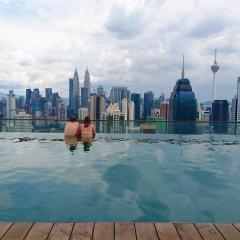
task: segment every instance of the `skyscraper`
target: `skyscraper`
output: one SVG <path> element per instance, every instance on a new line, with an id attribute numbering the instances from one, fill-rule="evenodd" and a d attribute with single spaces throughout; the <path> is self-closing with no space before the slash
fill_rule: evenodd
<path id="1" fill-rule="evenodd" d="M 116 86 L 118 87 L 112 87 L 110 95 L 111 102 L 114 103 L 118 103 L 120 108 L 121 111 L 122 109 L 122 101 L 124 98 L 128 98 L 128 92 L 127 87 L 122 87 Z"/>
<path id="2" fill-rule="evenodd" d="M 240 77 L 238 77 L 237 88 L 237 121 L 240 122 Z"/>
<path id="3" fill-rule="evenodd" d="M 98 85 L 100 86 L 97 86 L 97 95 L 104 95 L 104 89 L 102 85 Z"/>
<path id="4" fill-rule="evenodd" d="M 162 93 L 159 98 L 159 107 L 161 104 L 162 103 L 165 101 L 165 95 L 166 94 Z"/>
<path id="5" fill-rule="evenodd" d="M 169 120 L 174 121 L 196 121 L 197 115 L 197 100 L 196 100 L 194 92 L 192 90 L 189 79 L 185 78 L 184 60 L 184 56 L 183 58 L 183 62 L 182 73 L 181 79 L 177 80 L 176 84 L 171 94 L 169 101 Z"/>
<path id="6" fill-rule="evenodd" d="M 129 115 L 128 120 L 130 121 L 134 121 L 135 119 L 135 106 L 133 105 L 135 105 L 133 101 L 130 101 L 129 104 L 129 108 L 128 106 L 129 111 Z"/>
<path id="7" fill-rule="evenodd" d="M 78 74 L 77 69 L 75 69 L 74 76 L 74 77 L 69 79 L 69 100 L 68 113 L 68 117 L 72 115 L 78 116 L 78 111 L 80 104 L 80 95 L 79 82 L 79 78 Z"/>
<path id="8" fill-rule="evenodd" d="M 212 115 L 211 119 L 213 122 L 218 121 L 227 122 L 229 119 L 229 105 L 227 100 L 214 100 L 214 102 L 212 104 Z"/>
<path id="9" fill-rule="evenodd" d="M 169 110 L 169 102 L 162 102 L 160 105 L 160 116 L 165 118 L 165 120 L 168 120 Z"/>
<path id="10" fill-rule="evenodd" d="M 9 90 L 9 94 L 7 96 L 7 103 L 6 108 L 7 118 L 9 119 L 13 119 L 15 114 L 16 114 L 16 99 L 14 93 L 14 91 L 13 90 Z"/>
<path id="11" fill-rule="evenodd" d="M 230 121 L 234 121 L 233 122 L 237 121 L 237 96 L 236 94 L 232 100 L 231 109 L 230 117 Z"/>
<path id="12" fill-rule="evenodd" d="M 88 69 L 88 67 L 85 72 L 84 81 L 84 88 L 88 89 L 88 100 L 90 98 L 91 88 L 90 75 Z"/>
<path id="13" fill-rule="evenodd" d="M 218 71 L 220 67 L 219 66 L 217 63 L 216 59 L 217 55 L 217 51 L 215 48 L 215 58 L 214 63 L 211 67 L 211 69 L 213 73 L 213 79 L 212 94 L 212 101 L 216 100 L 216 74 Z"/>
<path id="14" fill-rule="evenodd" d="M 30 113 L 30 109 L 31 97 L 32 93 L 31 89 L 26 89 L 26 96 L 25 109 L 26 113 Z"/>
<path id="15" fill-rule="evenodd" d="M 132 93 L 131 96 L 131 101 L 135 102 L 134 103 L 134 106 L 135 120 L 139 120 L 141 119 L 141 115 L 140 111 L 141 107 L 141 95 L 138 93 Z"/>
<path id="16" fill-rule="evenodd" d="M 45 96 L 47 101 L 51 101 L 52 99 L 52 88 L 45 88 Z"/>
<path id="17" fill-rule="evenodd" d="M 90 118 L 93 120 L 100 120 L 102 119 L 102 115 L 106 110 L 106 105 L 105 96 L 99 96 L 95 93 L 91 93 L 90 98 Z"/>
<path id="18" fill-rule="evenodd" d="M 128 119 L 128 102 L 127 98 L 124 98 L 122 101 L 122 112 L 124 115 L 124 120 L 127 121 Z"/>
<path id="19" fill-rule="evenodd" d="M 88 88 L 82 87 L 81 90 L 81 108 L 85 108 L 88 107 L 88 98 L 89 100 L 88 93 Z"/>
<path id="20" fill-rule="evenodd" d="M 145 92 L 144 95 L 144 110 L 143 108 L 144 114 L 144 119 L 146 120 L 148 116 L 151 116 L 151 111 L 153 104 L 154 99 L 154 95 L 152 91 L 148 91 L 150 92 Z"/>

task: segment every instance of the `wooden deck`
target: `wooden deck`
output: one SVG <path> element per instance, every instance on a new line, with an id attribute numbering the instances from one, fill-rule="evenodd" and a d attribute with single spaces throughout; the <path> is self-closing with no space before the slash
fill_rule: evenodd
<path id="1" fill-rule="evenodd" d="M 170 240 L 240 240 L 240 224 L 217 224 L 201 223 L 197 224 L 187 223 L 124 223 L 115 222 L 117 223 L 109 222 L 103 223 L 99 222 L 93 223 L 35 223 L 24 223 L 0 223 L 0 240 L 88 240 L 92 239 L 97 240 Z"/>

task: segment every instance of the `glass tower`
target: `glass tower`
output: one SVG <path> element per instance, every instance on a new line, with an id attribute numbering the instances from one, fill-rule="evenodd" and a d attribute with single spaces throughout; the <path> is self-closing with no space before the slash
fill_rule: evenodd
<path id="1" fill-rule="evenodd" d="M 151 110 L 153 105 L 154 99 L 154 95 L 152 91 L 148 91 L 150 92 L 145 92 L 144 95 L 144 119 L 148 118 L 147 117 L 147 116 L 151 116 Z"/>
<path id="2" fill-rule="evenodd" d="M 135 102 L 134 103 L 135 121 L 136 120 L 140 120 L 141 118 L 140 112 L 141 106 L 141 95 L 137 93 L 132 93 L 131 96 L 131 101 Z"/>

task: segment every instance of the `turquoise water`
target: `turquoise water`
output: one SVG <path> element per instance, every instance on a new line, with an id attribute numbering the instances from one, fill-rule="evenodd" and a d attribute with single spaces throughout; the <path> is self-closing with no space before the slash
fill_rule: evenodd
<path id="1" fill-rule="evenodd" d="M 0 221 L 133 221 L 181 221 L 220 222 L 240 222 L 240 136 L 228 135 L 175 135 L 163 134 L 159 135 L 125 134 L 119 135 L 99 134 L 91 146 L 80 144 L 76 146 L 66 146 L 62 134 L 36 133 L 0 133 Z"/>

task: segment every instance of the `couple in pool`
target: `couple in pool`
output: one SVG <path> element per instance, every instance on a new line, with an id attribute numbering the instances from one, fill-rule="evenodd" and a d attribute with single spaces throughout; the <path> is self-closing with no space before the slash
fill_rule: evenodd
<path id="1" fill-rule="evenodd" d="M 79 125 L 75 116 L 72 116 L 65 126 L 64 133 L 65 143 L 72 148 L 76 149 L 78 139 L 80 139 L 83 143 L 84 147 L 87 146 L 89 146 L 90 148 L 91 143 L 95 137 L 96 135 L 95 127 L 91 124 L 91 121 L 89 116 L 85 117 L 84 122 L 84 123 Z"/>

